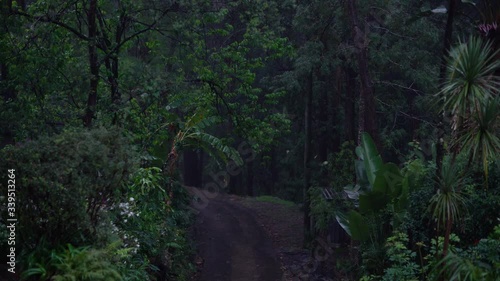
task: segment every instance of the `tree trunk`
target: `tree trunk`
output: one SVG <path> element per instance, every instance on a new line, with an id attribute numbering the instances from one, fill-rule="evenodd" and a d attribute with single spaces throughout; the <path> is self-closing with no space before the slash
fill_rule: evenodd
<path id="1" fill-rule="evenodd" d="M 346 86 L 344 104 L 344 114 L 345 118 L 344 123 L 344 133 L 346 141 L 354 142 L 357 138 L 356 139 L 355 120 L 355 107 L 356 93 L 355 89 L 356 83 L 356 73 L 352 68 L 348 67 L 345 70 L 345 74 Z"/>
<path id="2" fill-rule="evenodd" d="M 6 62 L 3 58 L 0 62 L 0 81 L 1 85 L 0 92 L 1 96 L 3 97 L 5 101 L 10 100 L 15 98 L 15 91 L 10 82 L 9 67 Z M 1 4 L 0 9 L 1 20 L 0 25 L 1 23 L 0 30 L 1 34 L 5 34 L 5 32 L 8 32 L 8 27 L 10 23 L 9 16 L 11 13 L 12 5 L 12 1 L 11 0 L 5 1 Z"/>
<path id="3" fill-rule="evenodd" d="M 449 4 L 447 21 L 446 26 L 444 38 L 444 43 L 443 52 L 441 60 L 440 73 L 439 82 L 442 83 L 444 82 L 446 75 L 446 62 L 449 52 L 451 45 L 453 30 L 454 15 L 455 15 L 457 4 L 457 0 L 449 0 Z M 444 149 L 442 141 L 441 141 L 444 136 L 444 126 L 443 121 L 438 124 L 437 138 L 436 149 L 436 158 L 437 174 L 440 175 L 441 171 L 442 160 L 444 156 Z M 444 112 L 443 117 L 448 113 Z M 435 189 L 438 189 L 437 185 Z"/>
<path id="4" fill-rule="evenodd" d="M 0 94 L 4 101 L 15 100 L 16 96 L 15 90 L 10 80 L 9 67 L 3 59 L 0 63 Z M 8 17 L 11 12 L 12 6 L 12 0 L 2 2 L 0 7 L 1 23 L 0 30 L 1 34 L 5 34 L 8 30 L 9 22 Z M 9 125 L 0 130 L 1 135 L 0 136 L 0 149 L 6 145 L 14 143 L 13 133 Z"/>
<path id="5" fill-rule="evenodd" d="M 96 38 L 97 32 L 96 18 L 97 10 L 97 0 L 91 0 L 87 16 L 88 26 L 88 36 L 89 40 L 88 45 L 89 62 L 90 74 L 90 86 L 87 103 L 86 112 L 83 119 L 85 127 L 91 127 L 95 113 L 95 109 L 97 102 L 97 91 L 99 80 L 99 67 L 97 49 L 97 42 Z"/>
<path id="6" fill-rule="evenodd" d="M 184 185 L 188 186 L 192 186 L 196 187 L 201 188 L 201 178 L 199 178 L 200 173 L 199 172 L 199 156 L 196 150 L 188 149 L 183 152 L 184 180 Z"/>
<path id="7" fill-rule="evenodd" d="M 330 137 L 328 133 L 328 88 L 327 83 L 333 79 L 327 79 L 326 77 L 322 77 L 323 83 L 324 84 L 322 88 L 319 100 L 318 125 L 317 129 L 319 129 L 318 136 L 318 161 L 323 162 L 327 160 L 328 152 L 328 146 L 332 143 L 329 141 Z"/>
<path id="8" fill-rule="evenodd" d="M 446 225 L 446 229 L 445 234 L 443 246 L 443 257 L 445 257 L 448 253 L 450 237 L 451 233 L 452 223 L 452 219 L 450 218 L 448 218 Z"/>
<path id="9" fill-rule="evenodd" d="M 305 134 L 304 157 L 304 187 L 303 191 L 304 203 L 304 243 L 308 243 L 312 238 L 311 224 L 310 211 L 310 202 L 309 193 L 311 177 L 310 165 L 311 159 L 312 125 L 312 115 L 313 83 L 313 72 L 311 71 L 306 91 L 305 102 Z"/>
<path id="10" fill-rule="evenodd" d="M 444 42 L 443 53 L 441 58 L 440 75 L 440 83 L 443 83 L 445 78 L 446 72 L 446 62 L 451 46 L 453 30 L 453 26 L 457 5 L 457 0 L 449 0 L 448 14 L 447 19 L 446 28 L 445 26 Z"/>
<path id="11" fill-rule="evenodd" d="M 446 257 L 448 253 L 450 239 L 452 224 L 452 219 L 450 218 L 449 217 L 446 223 L 445 237 L 444 238 L 443 249 L 442 258 Z M 445 281 L 445 275 L 444 270 L 439 277 L 439 280 Z M 443 263 L 442 266 L 443 268 L 446 267 L 446 263 Z"/>
<path id="12" fill-rule="evenodd" d="M 358 138 L 358 144 L 360 141 L 361 133 L 365 132 L 369 133 L 379 148 L 380 148 L 376 125 L 375 102 L 371 78 L 368 67 L 368 43 L 366 39 L 367 34 L 363 31 L 361 29 L 358 22 L 358 17 L 356 5 L 356 0 L 351 0 L 346 2 L 349 16 L 351 23 L 354 46 L 356 50 L 358 61 L 359 75 L 361 84 L 359 106 L 359 124 L 358 129 L 359 133 Z"/>
<path id="13" fill-rule="evenodd" d="M 119 90 L 119 81 L 118 83 L 119 75 L 119 49 L 117 49 L 115 53 L 110 57 L 111 63 L 111 76 L 112 78 L 110 82 L 111 90 L 111 97 L 113 112 L 113 123 L 115 126 L 118 122 L 119 117 L 118 116 L 118 110 L 120 109 L 121 99 L 121 94 Z M 123 33 L 125 29 L 123 15 L 120 15 L 120 24 L 116 27 L 115 41 L 116 47 L 122 43 L 122 39 Z"/>
<path id="14" fill-rule="evenodd" d="M 247 196 L 254 196 L 254 175 L 253 168 L 254 170 L 253 163 L 255 162 L 251 161 L 253 162 L 247 163 L 247 181 L 246 179 L 247 190 L 246 192 Z"/>
<path id="15" fill-rule="evenodd" d="M 97 11 L 97 16 L 100 28 L 99 33 L 100 37 L 98 41 L 99 43 L 98 47 L 105 52 L 104 64 L 107 71 L 107 79 L 110 89 L 111 104 L 110 109 L 113 115 L 112 124 L 116 125 L 118 121 L 118 111 L 121 98 L 118 85 L 119 71 L 119 58 L 118 60 L 119 52 L 119 48 L 114 50 L 105 22 L 105 20 L 101 11 Z M 119 23 L 116 28 L 114 42 L 115 46 L 119 46 L 122 42 L 123 30 L 125 29 L 124 25 L 126 24 L 123 13 L 120 14 Z"/>

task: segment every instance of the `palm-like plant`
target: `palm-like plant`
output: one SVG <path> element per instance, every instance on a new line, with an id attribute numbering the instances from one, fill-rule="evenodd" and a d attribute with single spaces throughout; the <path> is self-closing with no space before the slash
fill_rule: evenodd
<path id="1" fill-rule="evenodd" d="M 499 102 L 500 78 L 496 73 L 500 68 L 500 61 L 496 59 L 498 51 L 493 51 L 491 42 L 484 42 L 479 38 L 472 37 L 467 43 L 462 44 L 451 50 L 448 63 L 448 76 L 437 97 L 441 102 L 443 112 L 451 113 L 453 117 L 451 123 L 454 134 L 452 145 L 456 154 L 463 150 L 471 154 L 471 160 L 478 160 L 480 152 L 486 179 L 488 174 L 488 162 L 497 157 L 500 150 L 500 140 L 497 135 L 498 115 L 497 111 Z"/>
<path id="2" fill-rule="evenodd" d="M 466 205 L 464 197 L 461 195 L 460 190 L 463 185 L 463 177 L 459 171 L 458 167 L 449 156 L 444 159 L 442 164 L 441 173 L 438 178 L 438 182 L 439 190 L 430 200 L 429 210 L 436 219 L 438 224 L 438 230 L 445 226 L 445 232 L 443 250 L 443 256 L 447 255 L 452 224 L 460 219 L 466 210 Z"/>
<path id="3" fill-rule="evenodd" d="M 464 124 L 464 130 L 458 139 L 457 142 L 462 144 L 465 152 L 471 156 L 471 159 L 481 158 L 486 180 L 488 179 L 488 164 L 490 160 L 498 155 L 500 144 L 500 140 L 498 136 L 499 116 L 500 99 L 498 96 L 497 98 L 490 100 L 481 111 L 476 114 Z"/>
<path id="4" fill-rule="evenodd" d="M 173 140 L 171 149 L 167 160 L 169 173 L 172 175 L 178 158 L 178 150 L 184 147 L 200 148 L 216 158 L 221 159 L 225 162 L 232 160 L 239 166 L 243 166 L 243 161 L 237 150 L 227 145 L 220 139 L 210 134 L 205 132 L 205 129 L 217 123 L 217 119 L 214 117 L 207 117 L 203 110 L 199 112 L 196 112 L 184 122 L 179 124 L 179 129 Z M 161 127 L 160 129 L 173 125 L 169 123 Z"/>

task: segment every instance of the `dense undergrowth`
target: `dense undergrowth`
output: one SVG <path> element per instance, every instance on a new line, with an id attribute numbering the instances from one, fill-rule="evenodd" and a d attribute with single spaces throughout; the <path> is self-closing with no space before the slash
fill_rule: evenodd
<path id="1" fill-rule="evenodd" d="M 192 249 L 187 233 L 192 217 L 187 207 L 190 198 L 184 189 L 173 176 L 150 164 L 118 129 L 100 129 L 87 130 L 70 130 L 55 136 L 41 138 L 12 146 L 8 146 L 0 151 L 1 169 L 15 169 L 17 188 L 16 198 L 18 217 L 18 225 L 16 245 L 18 269 L 24 280 L 187 280 L 194 268 L 190 263 Z M 2 225 L 1 236 L 5 238 L 6 227 Z M 3 208 L 2 217 L 6 215 Z"/>
<path id="2" fill-rule="evenodd" d="M 354 162 L 357 176 L 356 184 L 342 186 L 342 182 L 332 182 L 335 197 L 326 201 L 321 188 L 311 189 L 312 207 L 311 213 L 315 219 L 315 230 L 330 242 L 334 239 L 323 235 L 335 235 L 327 231 L 332 221 L 338 221 L 353 239 L 349 245 L 328 245 L 337 251 L 348 251 L 347 259 L 339 261 L 337 255 L 331 255 L 329 259 L 323 262 L 322 268 L 325 274 L 348 280 L 381 280 L 385 281 L 442 280 L 498 280 L 500 276 L 500 222 L 498 216 L 498 209 L 500 205 L 499 172 L 498 160 L 489 166 L 489 179 L 487 188 L 480 165 L 468 166 L 466 157 L 458 155 L 454 161 L 449 157 L 445 157 L 440 177 L 436 175 L 436 167 L 433 159 L 420 158 L 418 148 L 400 167 L 384 162 L 370 141 L 368 136 L 364 136 L 366 145 L 357 148 L 359 160 Z M 452 217 L 453 223 L 450 232 L 446 232 L 446 225 L 441 220 L 441 215 L 449 208 L 460 214 Z M 337 175 L 348 174 L 352 168 L 347 165 L 339 169 L 334 160 L 328 167 L 336 170 Z M 452 189 L 446 190 L 448 184 L 453 184 Z M 441 203 L 445 206 L 445 210 L 441 212 Z M 332 175 L 332 181 L 338 178 Z M 346 153 L 341 151 L 337 155 Z"/>

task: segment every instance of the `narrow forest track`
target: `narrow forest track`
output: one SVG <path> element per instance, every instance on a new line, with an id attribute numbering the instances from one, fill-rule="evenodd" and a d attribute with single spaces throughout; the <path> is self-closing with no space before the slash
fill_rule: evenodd
<path id="1" fill-rule="evenodd" d="M 195 227 L 195 237 L 198 249 L 201 268 L 197 278 L 198 281 L 273 281 L 282 280 L 283 273 L 277 253 L 273 247 L 272 241 L 266 232 L 256 220 L 251 211 L 234 201 L 231 196 L 219 194 L 216 198 L 210 200 L 208 205 L 199 211 Z"/>

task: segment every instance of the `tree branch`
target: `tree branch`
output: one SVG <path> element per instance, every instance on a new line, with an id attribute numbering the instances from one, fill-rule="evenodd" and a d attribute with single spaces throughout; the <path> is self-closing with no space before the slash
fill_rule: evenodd
<path id="1" fill-rule="evenodd" d="M 21 16 L 38 21 L 46 23 L 51 23 L 63 28 L 77 36 L 79 38 L 85 41 L 89 41 L 90 39 L 85 35 L 80 32 L 76 29 L 60 21 L 50 17 L 48 15 L 40 16 L 31 15 L 22 11 L 16 10 L 11 13 L 12 14 Z"/>

